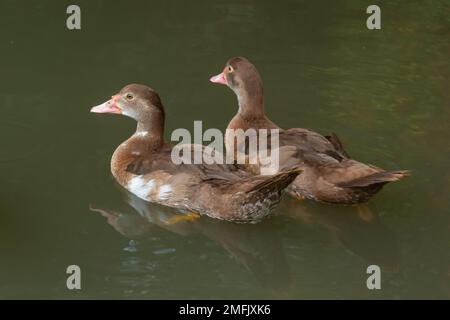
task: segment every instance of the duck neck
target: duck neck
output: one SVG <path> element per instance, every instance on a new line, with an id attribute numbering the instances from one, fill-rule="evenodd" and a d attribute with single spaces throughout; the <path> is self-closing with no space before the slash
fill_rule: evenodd
<path id="1" fill-rule="evenodd" d="M 238 100 L 239 107 L 238 114 L 243 118 L 247 120 L 259 119 L 265 117 L 264 110 L 264 101 L 262 84 L 259 82 L 255 82 L 247 85 L 242 88 L 235 90 Z"/>
<path id="2" fill-rule="evenodd" d="M 118 146 L 113 155 L 111 161 L 111 172 L 118 182 L 122 185 L 126 185 L 131 174 L 131 173 L 127 171 L 128 166 L 136 159 L 142 157 L 148 157 L 150 154 L 158 152 L 164 145 L 164 115 L 163 111 L 154 111 L 154 113 L 140 118 L 137 125 L 136 132 L 128 139 Z"/>
<path id="3" fill-rule="evenodd" d="M 139 140 L 140 150 L 141 152 L 145 152 L 157 150 L 163 145 L 164 141 L 164 114 L 160 111 L 154 111 L 153 113 L 148 115 L 144 116 L 138 121 L 136 131 L 130 139 L 135 139 Z"/>

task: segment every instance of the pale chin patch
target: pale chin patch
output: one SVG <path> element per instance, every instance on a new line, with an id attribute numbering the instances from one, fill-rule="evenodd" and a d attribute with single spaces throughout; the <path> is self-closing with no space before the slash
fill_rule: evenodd
<path id="1" fill-rule="evenodd" d="M 127 109 L 122 109 L 122 114 L 133 119 L 137 121 L 137 117 L 135 113 L 133 112 L 131 112 Z"/>

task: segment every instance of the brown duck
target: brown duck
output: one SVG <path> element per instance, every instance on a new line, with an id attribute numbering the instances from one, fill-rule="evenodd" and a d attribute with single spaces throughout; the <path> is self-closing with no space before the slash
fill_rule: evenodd
<path id="1" fill-rule="evenodd" d="M 154 90 L 144 85 L 132 84 L 126 86 L 110 100 L 98 106 L 92 108 L 90 112 L 120 114 L 128 116 L 136 120 L 137 126 L 136 132 L 116 149 L 111 159 L 111 172 L 119 184 L 135 195 L 147 201 L 161 204 L 179 209 L 184 212 L 204 214 L 218 219 L 244 221 L 255 221 L 267 216 L 271 208 L 280 201 L 282 190 L 292 182 L 301 171 L 297 169 L 293 169 L 270 176 L 255 176 L 233 165 L 207 164 L 176 164 L 172 161 L 171 154 L 173 146 L 164 141 L 164 126 L 165 116 L 164 109 L 159 96 Z"/>
<path id="2" fill-rule="evenodd" d="M 329 203 L 348 204 L 354 204 L 366 202 L 387 183 L 399 180 L 408 175 L 409 171 L 386 171 L 375 166 L 362 163 L 352 159 L 344 149 L 335 133 L 325 137 L 313 131 L 301 128 L 281 129 L 265 115 L 262 80 L 255 66 L 244 57 L 235 57 L 228 61 L 222 73 L 212 77 L 209 81 L 226 85 L 237 94 L 239 108 L 237 113 L 228 125 L 228 129 L 279 129 L 279 170 L 292 165 L 298 165 L 304 170 L 287 189 L 290 194 L 300 198 L 306 198 Z M 234 145 L 227 134 L 225 141 L 228 151 Z"/>

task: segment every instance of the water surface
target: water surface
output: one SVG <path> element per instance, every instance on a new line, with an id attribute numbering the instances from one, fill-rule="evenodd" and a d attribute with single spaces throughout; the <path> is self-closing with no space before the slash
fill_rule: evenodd
<path id="1" fill-rule="evenodd" d="M 96 1 L 78 1 L 82 11 L 82 31 L 66 30 L 66 3 L 59 1 L 1 1 L 0 42 L 1 58 L 0 101 L 1 112 L 0 193 L 0 298 L 285 298 L 289 299 L 310 298 L 450 298 L 450 214 L 449 210 L 450 176 L 448 168 L 450 126 L 450 9 L 448 1 L 390 1 L 382 4 L 382 31 L 368 31 L 365 26 L 367 0 L 330 3 L 307 1 L 264 2 L 260 1 Z M 173 209 L 147 205 L 118 188 L 110 175 L 109 160 L 116 146 L 130 135 L 136 125 L 130 118 L 89 114 L 89 108 L 107 99 L 127 83 L 136 82 L 150 85 L 160 93 L 167 112 L 167 138 L 175 128 L 193 129 L 193 120 L 202 120 L 205 127 L 224 129 L 237 109 L 234 95 L 229 89 L 208 83 L 209 76 L 218 73 L 230 56 L 244 55 L 255 63 L 264 79 L 267 114 L 282 127 L 308 127 L 324 134 L 337 132 L 352 157 L 390 169 L 411 169 L 414 176 L 386 187 L 364 210 L 284 199 L 274 217 L 256 225 L 240 225 L 207 219 L 175 223 Z M 66 266 L 77 263 L 82 268 L 82 291 L 66 290 Z M 382 267 L 382 290 L 371 291 L 366 288 L 366 267 L 372 263 Z"/>

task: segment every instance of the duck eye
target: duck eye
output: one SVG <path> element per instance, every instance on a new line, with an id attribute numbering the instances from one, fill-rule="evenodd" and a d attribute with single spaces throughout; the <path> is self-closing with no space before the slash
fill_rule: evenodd
<path id="1" fill-rule="evenodd" d="M 231 73 L 232 72 L 235 70 L 233 68 L 230 64 L 227 68 L 227 72 Z"/>
<path id="2" fill-rule="evenodd" d="M 131 100 L 135 97 L 130 93 L 127 93 L 129 94 L 126 94 L 126 98 L 127 100 Z"/>

